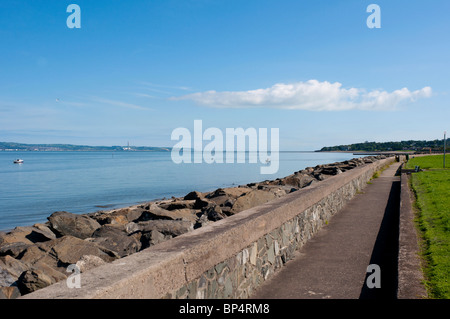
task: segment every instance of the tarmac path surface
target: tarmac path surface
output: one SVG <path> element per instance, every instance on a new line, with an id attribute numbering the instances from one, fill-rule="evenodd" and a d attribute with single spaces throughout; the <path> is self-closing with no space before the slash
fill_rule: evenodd
<path id="1" fill-rule="evenodd" d="M 401 163 L 394 163 L 381 173 L 379 177 L 371 180 L 369 184 L 330 219 L 328 225 L 325 226 L 296 253 L 299 254 L 257 289 L 251 298 L 266 299 L 395 299 L 397 291 L 397 267 L 399 223 L 400 183 L 400 177 L 395 175 Z M 366 283 L 381 283 L 380 288 L 370 287 Z M 374 266 L 368 270 L 369 264 Z"/>

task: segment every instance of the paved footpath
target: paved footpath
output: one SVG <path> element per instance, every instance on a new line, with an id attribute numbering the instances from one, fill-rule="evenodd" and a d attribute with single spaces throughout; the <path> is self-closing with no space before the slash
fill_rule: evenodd
<path id="1" fill-rule="evenodd" d="M 324 298 L 341 299 L 373 299 L 396 299 L 397 275 L 398 235 L 400 176 L 394 176 L 401 163 L 395 163 L 381 173 L 379 178 L 374 179 L 339 212 L 329 220 L 329 224 L 324 227 L 297 252 L 297 256 L 289 262 L 280 270 L 260 287 L 251 298 L 268 299 L 320 299 Z M 367 278 L 372 272 L 367 273 L 367 266 L 376 263 L 380 268 L 381 288 L 369 288 L 366 284 Z"/>

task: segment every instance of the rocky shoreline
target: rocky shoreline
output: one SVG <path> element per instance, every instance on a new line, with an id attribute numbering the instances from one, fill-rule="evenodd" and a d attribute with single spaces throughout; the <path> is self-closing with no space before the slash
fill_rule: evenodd
<path id="1" fill-rule="evenodd" d="M 182 197 L 150 202 L 125 208 L 91 213 L 80 215 L 67 212 L 55 212 L 48 217 L 48 222 L 25 227 L 18 227 L 7 233 L 0 233 L 0 298 L 12 299 L 35 291 L 67 278 L 71 273 L 66 270 L 71 265 L 76 264 L 81 273 L 98 266 L 129 255 L 214 222 L 228 217 L 255 206 L 260 205 L 359 166 L 387 158 L 383 155 L 351 159 L 347 161 L 309 167 L 288 176 L 281 178 L 227 188 L 221 188 L 205 193 L 194 191 Z"/>

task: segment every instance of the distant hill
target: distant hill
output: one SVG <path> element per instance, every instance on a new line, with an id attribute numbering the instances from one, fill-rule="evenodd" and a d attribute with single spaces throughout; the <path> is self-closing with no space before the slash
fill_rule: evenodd
<path id="1" fill-rule="evenodd" d="M 429 151 L 430 149 L 433 151 L 443 151 L 444 140 L 423 141 L 415 140 L 395 142 L 368 142 L 344 145 L 324 147 L 319 152 L 336 151 L 401 151 L 405 151 L 409 150 L 414 151 Z M 447 139 L 446 145 L 447 151 L 450 147 L 450 139 Z"/>
<path id="2" fill-rule="evenodd" d="M 171 150 L 171 148 L 158 147 L 136 146 L 92 146 L 82 145 L 60 144 L 28 144 L 9 142 L 0 142 L 0 151 L 164 151 L 166 152 Z"/>

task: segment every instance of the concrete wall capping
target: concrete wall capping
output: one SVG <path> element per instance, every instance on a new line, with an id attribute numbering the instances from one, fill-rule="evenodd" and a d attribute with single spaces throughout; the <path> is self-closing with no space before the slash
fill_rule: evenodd
<path id="1" fill-rule="evenodd" d="M 22 298 L 81 298 L 85 299 L 94 298 L 248 298 L 255 289 L 294 256 L 296 251 L 309 239 L 360 190 L 364 188 L 374 172 L 394 161 L 394 156 L 355 168 L 257 207 L 252 208 L 152 247 L 81 274 L 81 288 L 68 288 L 64 280 L 53 285 L 24 296 Z"/>

